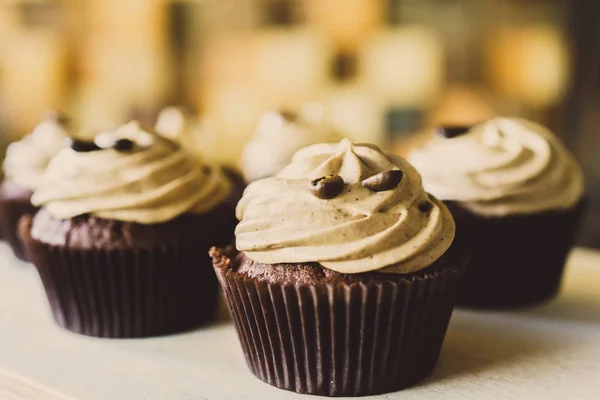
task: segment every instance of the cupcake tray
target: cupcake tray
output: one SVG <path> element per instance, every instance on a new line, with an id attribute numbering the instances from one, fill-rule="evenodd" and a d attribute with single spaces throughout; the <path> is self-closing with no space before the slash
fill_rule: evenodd
<path id="1" fill-rule="evenodd" d="M 320 398 L 281 391 L 261 382 L 250 373 L 246 365 L 231 321 L 223 307 L 217 321 L 207 328 L 183 334 L 152 339 L 118 340 L 97 339 L 72 334 L 57 327 L 52 321 L 37 274 L 32 267 L 15 259 L 4 244 L 0 244 L 0 400 L 255 400 Z M 570 257 L 561 295 L 551 303 L 518 311 L 485 312 L 459 309 L 454 313 L 437 368 L 428 379 L 407 390 L 363 399 L 447 400 L 464 399 L 600 400 L 600 251 L 576 249 Z"/>

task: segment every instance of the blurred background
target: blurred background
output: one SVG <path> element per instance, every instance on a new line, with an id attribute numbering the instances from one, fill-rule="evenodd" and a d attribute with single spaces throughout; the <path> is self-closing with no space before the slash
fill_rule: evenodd
<path id="1" fill-rule="evenodd" d="M 333 124 L 355 140 L 375 142 L 402 155 L 423 138 L 422 129 L 441 123 L 473 123 L 498 114 L 526 117 L 543 123 L 562 136 L 585 169 L 592 202 L 581 244 L 600 246 L 600 2 L 592 0 L 268 0 L 0 0 L 0 149 L 32 130 L 47 109 L 60 109 L 89 129 L 109 129 L 134 117 L 152 126 L 159 110 L 166 105 L 183 105 L 202 116 L 214 131 L 214 158 L 236 164 L 245 142 L 252 135 L 259 115 L 268 108 L 296 108 L 306 102 L 320 101 Z"/>

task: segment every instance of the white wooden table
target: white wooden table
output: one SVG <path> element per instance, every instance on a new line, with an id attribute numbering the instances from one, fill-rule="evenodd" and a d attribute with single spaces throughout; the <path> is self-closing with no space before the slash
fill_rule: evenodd
<path id="1" fill-rule="evenodd" d="M 66 399 L 89 400 L 200 400 L 308 399 L 313 397 L 278 390 L 254 378 L 247 369 L 231 322 L 224 313 L 220 321 L 202 330 L 163 338 L 134 340 L 102 340 L 75 335 L 57 328 L 51 320 L 37 274 L 31 266 L 14 260 L 2 243 L 0 249 L 0 400 L 51 400 Z M 600 400 L 600 252 L 577 248 L 570 259 L 562 294 L 557 300 L 547 305 L 516 312 L 480 312 L 457 310 L 453 317 L 439 363 L 432 376 L 422 383 L 405 391 L 366 398 L 417 400 L 494 399 Z"/>

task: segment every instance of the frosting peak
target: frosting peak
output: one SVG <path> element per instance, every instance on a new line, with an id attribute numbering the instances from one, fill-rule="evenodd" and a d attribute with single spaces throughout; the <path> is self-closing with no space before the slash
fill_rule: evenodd
<path id="1" fill-rule="evenodd" d="M 8 147 L 3 167 L 6 177 L 19 186 L 33 191 L 39 187 L 42 175 L 51 159 L 59 150 L 67 145 L 68 141 L 68 137 L 66 131 L 57 118 L 47 118 L 36 127 L 31 134 L 25 136 L 19 141 L 11 143 Z"/>
<path id="2" fill-rule="evenodd" d="M 62 149 L 50 162 L 39 188 L 34 192 L 32 203 L 46 208 L 54 218 L 64 219 L 90 213 L 102 218 L 150 224 L 164 222 L 186 212 L 197 213 L 207 212 L 225 200 L 231 189 L 231 184 L 220 168 L 203 165 L 174 142 L 141 128 L 135 121 L 119 128 L 115 131 L 96 135 L 95 142 L 98 147 L 96 151 L 78 152 L 70 148 Z M 123 140 L 131 141 L 130 145 L 123 148 L 113 144 L 121 144 Z"/>
<path id="3" fill-rule="evenodd" d="M 284 111 L 269 111 L 261 116 L 254 137 L 246 146 L 242 154 L 242 169 L 247 180 L 251 181 L 269 176 L 273 176 L 288 164 L 295 152 L 302 148 L 316 143 L 329 142 L 338 142 L 342 137 L 329 126 L 326 122 L 323 109 L 317 104 L 306 104 L 298 114 Z"/>
<path id="4" fill-rule="evenodd" d="M 164 108 L 159 114 L 155 126 L 155 130 L 160 134 L 172 140 L 176 141 L 184 130 L 188 121 L 189 117 L 186 111 L 181 108 L 172 106 Z"/>
<path id="5" fill-rule="evenodd" d="M 447 250 L 454 237 L 454 222 L 447 208 L 440 202 L 423 191 L 420 175 L 408 162 L 398 157 L 387 156 L 374 145 L 354 144 L 344 138 L 340 143 L 309 146 L 297 152 L 290 163 L 277 176 L 256 181 L 249 185 L 237 209 L 237 215 L 241 222 L 236 229 L 237 247 L 253 260 L 266 263 L 317 262 L 329 269 L 344 273 L 357 273 L 376 270 L 392 273 L 409 273 L 429 266 Z M 310 189 L 311 181 L 327 175 L 340 175 L 345 184 L 337 196 L 326 200 L 313 195 Z M 390 170 L 400 170 L 404 173 L 398 185 L 388 190 L 372 191 L 361 182 L 365 179 Z"/>
<path id="6" fill-rule="evenodd" d="M 301 149 L 294 155 L 290 164 L 279 172 L 276 177 L 287 179 L 314 179 L 331 174 L 340 175 L 346 183 L 357 182 L 380 172 L 398 168 L 376 145 L 364 144 L 355 145 L 349 140 L 344 138 L 337 144 L 318 144 Z"/>
<path id="7" fill-rule="evenodd" d="M 419 170 L 423 176 L 426 189 L 443 200 L 461 201 L 464 206 L 481 215 L 501 215 L 540 212 L 548 210 L 569 208 L 579 200 L 583 191 L 583 179 L 581 170 L 569 152 L 553 134 L 542 126 L 525 120 L 513 118 L 497 118 L 475 126 L 455 138 L 447 139 L 439 137 L 432 140 L 410 154 L 409 159 Z"/>
<path id="8" fill-rule="evenodd" d="M 155 125 L 155 129 L 157 133 L 180 144 L 184 149 L 205 160 L 209 158 L 214 158 L 216 152 L 215 145 L 216 137 L 214 131 L 209 127 L 207 123 L 184 108 L 171 106 L 163 109 L 159 114 Z"/>

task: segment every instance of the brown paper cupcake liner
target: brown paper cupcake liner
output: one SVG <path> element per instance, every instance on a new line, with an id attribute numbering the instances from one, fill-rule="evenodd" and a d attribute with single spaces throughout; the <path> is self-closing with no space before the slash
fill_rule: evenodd
<path id="1" fill-rule="evenodd" d="M 2 233 L 2 239 L 8 243 L 12 249 L 15 256 L 23 261 L 27 261 L 27 256 L 18 232 L 18 225 L 20 218 L 24 215 L 33 215 L 38 209 L 30 203 L 29 199 L 12 199 L 0 198 L 0 230 Z"/>
<path id="2" fill-rule="evenodd" d="M 558 293 L 563 274 L 566 258 L 575 241 L 577 230 L 587 205 L 587 200 L 583 199 L 572 209 L 560 212 L 549 212 L 523 216 L 509 216 L 501 218 L 486 218 L 475 215 L 466 210 L 456 203 L 447 203 L 456 220 L 457 228 L 455 245 L 469 250 L 471 258 L 459 296 L 458 305 L 481 308 L 505 308 L 522 306 L 539 303 L 552 298 Z"/>
<path id="3" fill-rule="evenodd" d="M 462 260 L 451 267 L 419 276 L 365 283 L 323 283 L 312 285 L 306 284 L 270 283 L 238 273 L 224 265 L 215 265 L 215 269 L 237 329 L 246 360 L 253 374 L 263 381 L 279 388 L 301 393 L 331 396 L 357 396 L 390 392 L 407 387 L 425 378 L 433 369 L 437 361 L 454 305 L 462 270 L 467 260 Z"/>
<path id="4" fill-rule="evenodd" d="M 55 321 L 62 327 L 74 332 L 91 336 L 117 338 L 130 338 L 154 336 L 184 331 L 200 326 L 214 316 L 218 295 L 218 285 L 209 263 L 211 259 L 201 257 L 202 251 L 197 248 L 178 248 L 174 246 L 150 249 L 104 250 L 72 250 L 41 243 L 27 235 L 23 236 L 29 248 L 32 260 L 38 271 L 45 289 Z"/>

